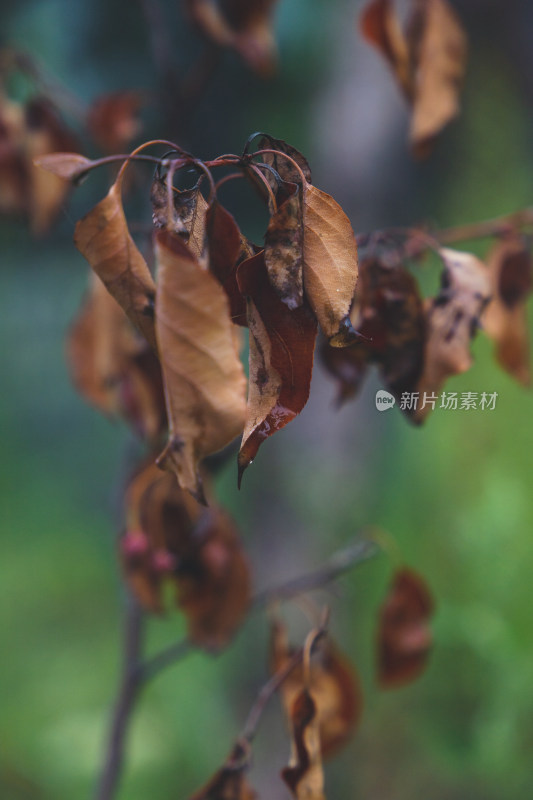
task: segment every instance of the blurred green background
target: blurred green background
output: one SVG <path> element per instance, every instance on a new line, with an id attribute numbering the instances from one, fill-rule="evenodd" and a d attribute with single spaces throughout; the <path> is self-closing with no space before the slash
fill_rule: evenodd
<path id="1" fill-rule="evenodd" d="M 340 580 L 338 593 L 317 595 L 332 605 L 332 633 L 358 665 L 365 692 L 365 709 L 358 735 L 327 769 L 328 800 L 521 799 L 529 795 L 533 733 L 533 622 L 530 589 L 533 565 L 532 398 L 494 365 L 489 342 L 477 337 L 473 370 L 449 382 L 449 390 L 499 392 L 494 412 L 436 412 L 421 430 L 411 428 L 399 413 L 377 414 L 373 399 L 377 383 L 371 381 L 356 402 L 334 411 L 334 387 L 317 366 L 310 403 L 300 418 L 266 444 L 238 494 L 233 464 L 219 478 L 218 495 L 239 521 L 258 587 L 304 572 L 350 541 L 361 525 L 379 524 L 395 538 L 405 561 L 425 576 L 436 598 L 435 647 L 427 674 L 409 688 L 380 694 L 374 687 L 373 653 L 376 613 L 392 564 L 384 555 Z M 2 800 L 87 798 L 93 790 L 119 669 L 122 593 L 116 559 L 121 484 L 131 443 L 123 427 L 103 419 L 73 393 L 63 358 L 63 340 L 86 285 L 86 267 L 71 241 L 75 220 L 103 195 L 106 176 L 92 178 L 78 189 L 51 235 L 36 243 L 21 222 L 2 219 L 0 410 L 2 452 L 0 568 L 0 795 Z M 250 132 L 264 129 L 295 144 L 309 156 L 317 184 L 343 202 L 356 231 L 420 221 L 445 226 L 504 214 L 532 203 L 533 8 L 526 2 L 455 2 L 472 40 L 462 118 L 445 132 L 429 162 L 412 164 L 406 145 L 407 115 L 385 66 L 356 35 L 355 20 L 360 4 L 346 0 L 280 0 L 275 21 L 281 59 L 277 75 L 268 82 L 250 73 L 236 55 L 225 54 L 195 108 L 182 113 L 170 100 L 150 108 L 143 137 L 175 137 L 201 157 L 239 151 Z M 122 800 L 186 798 L 222 763 L 266 674 L 267 622 L 261 615 L 246 624 L 233 645 L 217 659 L 196 652 L 155 680 L 140 699 L 132 724 L 127 767 L 118 797 Z M 161 87 L 146 21 L 155 6 L 161 10 L 177 74 L 185 73 L 204 47 L 184 20 L 178 2 L 55 1 L 2 3 L 2 41 L 32 53 L 85 104 L 105 90 Z M 289 753 L 278 705 L 274 700 L 258 736 L 251 781 L 268 800 L 288 797 L 278 775 Z M 149 624 L 150 652 L 181 636 L 182 620 L 175 614 Z M 261 230 L 244 208 L 237 209 L 257 237 Z"/>

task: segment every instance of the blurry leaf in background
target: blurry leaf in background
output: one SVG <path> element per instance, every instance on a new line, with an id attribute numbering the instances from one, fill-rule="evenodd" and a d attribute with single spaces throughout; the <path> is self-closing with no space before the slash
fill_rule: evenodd
<path id="1" fill-rule="evenodd" d="M 109 154 L 124 153 L 129 151 L 131 143 L 140 133 L 142 129 L 139 113 L 145 100 L 139 92 L 130 90 L 114 92 L 97 97 L 89 109 L 87 117 L 87 128 L 93 140 L 104 152 Z"/>
<path id="2" fill-rule="evenodd" d="M 246 380 L 239 358 L 226 296 L 219 282 L 208 270 L 203 269 L 181 238 L 167 231 L 162 231 L 157 236 L 156 255 L 158 263 L 158 282 L 156 302 L 156 322 L 158 345 L 161 356 L 170 427 L 169 441 L 158 463 L 176 473 L 181 487 L 187 489 L 198 499 L 204 500 L 198 464 L 206 457 L 222 449 L 241 433 L 244 425 Z"/>
<path id="3" fill-rule="evenodd" d="M 411 569 L 402 568 L 394 574 L 387 596 L 380 610 L 377 645 L 378 649 L 378 682 L 381 688 L 387 689 L 402 686 L 413 681 L 424 671 L 433 639 L 429 624 L 433 611 L 433 600 L 424 579 Z"/>
<path id="4" fill-rule="evenodd" d="M 418 157 L 425 157 L 430 153 L 436 136 L 459 112 L 458 96 L 466 66 L 467 39 L 460 22 L 451 6 L 444 0 L 411 0 L 410 15 L 403 35 L 396 13 L 393 0 L 371 0 L 364 9 L 360 22 L 361 31 L 366 40 L 378 49 L 390 65 L 400 86 L 412 108 L 410 138 L 414 154 Z"/>
<path id="5" fill-rule="evenodd" d="M 67 356 L 74 384 L 85 399 L 105 414 L 111 416 L 118 414 L 130 422 L 137 433 L 143 438 L 154 440 L 163 433 L 166 425 L 166 416 L 161 371 L 156 355 L 146 342 L 135 330 L 121 308 L 95 273 L 91 273 L 90 286 L 81 309 L 69 332 L 67 340 Z"/>
<path id="6" fill-rule="evenodd" d="M 272 31 L 272 16 L 277 0 L 184 0 L 190 17 L 206 37 L 219 46 L 232 48 L 237 51 L 250 67 L 264 77 L 272 76 L 277 63 L 277 50 Z"/>
<path id="7" fill-rule="evenodd" d="M 482 327 L 486 334 L 494 341 L 496 358 L 502 367 L 519 382 L 526 386 L 531 384 L 529 333 L 527 317 L 526 303 L 532 289 L 532 264 L 530 244 L 524 237 L 517 234 L 511 234 L 500 239 L 487 256 L 492 292 L 492 297 L 482 317 Z"/>

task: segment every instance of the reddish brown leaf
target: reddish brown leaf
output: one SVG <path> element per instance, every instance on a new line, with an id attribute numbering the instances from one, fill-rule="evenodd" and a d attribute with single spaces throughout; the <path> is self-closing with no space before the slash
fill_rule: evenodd
<path id="1" fill-rule="evenodd" d="M 233 323 L 246 326 L 246 302 L 239 289 L 237 282 L 237 268 L 239 263 L 253 254 L 249 252 L 248 244 L 241 233 L 233 216 L 215 199 L 211 204 L 207 212 L 206 221 L 208 240 L 209 266 L 212 273 L 216 276 L 226 292 L 230 307 L 230 315 Z"/>
<path id="2" fill-rule="evenodd" d="M 145 340 L 138 336 L 123 311 L 106 289 L 98 277 L 92 272 L 91 286 L 81 310 L 70 331 L 67 342 L 67 354 L 73 380 L 76 387 L 89 403 L 94 405 L 107 415 L 120 415 L 130 422 L 139 436 L 153 440 L 160 436 L 166 427 L 166 417 L 160 366 L 156 356 Z"/>
<path id="3" fill-rule="evenodd" d="M 159 459 L 160 466 L 175 471 L 181 487 L 187 489 L 198 499 L 203 498 L 198 466 L 203 458 L 223 448 L 242 432 L 245 415 L 245 376 L 238 356 L 226 295 L 216 278 L 208 271 L 203 269 L 179 236 L 163 230 L 157 235 L 156 254 L 159 265 L 156 307 L 156 328 L 166 390 L 167 408 L 170 425 L 169 443 Z"/>
<path id="4" fill-rule="evenodd" d="M 309 689 L 315 702 L 319 727 L 320 746 L 322 758 L 327 759 L 345 745 L 354 732 L 360 719 L 362 708 L 362 695 L 357 674 L 346 658 L 329 639 L 322 642 L 317 648 L 311 663 L 311 680 Z M 273 625 L 272 632 L 271 670 L 274 674 L 284 668 L 295 652 L 289 647 L 285 627 L 278 621 Z M 304 673 L 301 665 L 292 670 L 281 686 L 281 695 L 286 714 L 290 717 L 291 709 L 297 697 L 304 687 Z"/>
<path id="5" fill-rule="evenodd" d="M 479 319 L 490 297 L 490 288 L 487 270 L 484 264 L 474 255 L 449 249 L 441 249 L 440 254 L 444 262 L 444 270 L 442 278 L 442 287 L 438 295 L 427 306 L 427 319 L 428 333 L 426 343 L 423 372 L 417 387 L 420 396 L 438 393 L 448 377 L 466 371 L 471 365 L 470 343 L 479 326 Z M 418 422 L 422 421 L 432 407 L 427 403 L 424 408 L 420 407 L 413 418 Z"/>
<path id="6" fill-rule="evenodd" d="M 245 777 L 245 772 L 248 767 L 248 756 L 241 744 L 237 743 L 229 757 L 224 764 L 204 787 L 193 795 L 189 800 L 254 800 L 256 795 L 249 785 Z"/>
<path id="7" fill-rule="evenodd" d="M 74 238 L 76 246 L 88 261 L 94 271 L 102 280 L 106 287 L 153 348 L 157 349 L 154 325 L 154 309 L 155 285 L 145 260 L 130 235 L 122 204 L 121 193 L 124 172 L 122 170 L 105 198 L 77 223 Z"/>
<path id="8" fill-rule="evenodd" d="M 429 624 L 433 611 L 433 599 L 423 578 L 410 569 L 405 568 L 396 572 L 380 612 L 377 646 L 378 650 L 378 680 L 381 688 L 395 688 L 412 682 L 425 670 L 432 642 L 432 635 Z"/>
<path id="9" fill-rule="evenodd" d="M 482 327 L 490 338 L 494 341 L 496 358 L 502 367 L 519 382 L 526 386 L 531 384 L 529 334 L 527 322 L 526 302 L 532 288 L 533 269 L 530 249 L 525 239 L 515 233 L 501 239 L 494 247 L 487 258 L 492 291 L 492 298 L 482 317 Z"/>
<path id="10" fill-rule="evenodd" d="M 304 407 L 308 399 L 317 329 L 315 320 L 307 305 L 291 311 L 280 299 L 269 282 L 262 251 L 239 266 L 237 278 L 240 290 L 248 299 L 248 322 L 250 333 L 250 368 L 248 401 L 245 427 L 238 461 L 240 476 L 255 457 L 259 447 L 264 440 L 292 420 Z"/>
<path id="11" fill-rule="evenodd" d="M 87 124 L 88 130 L 95 143 L 106 153 L 122 153 L 128 150 L 131 143 L 139 134 L 141 130 L 141 124 L 139 118 L 139 113 L 143 100 L 141 94 L 135 91 L 119 91 L 100 96 L 92 104 L 87 115 Z"/>

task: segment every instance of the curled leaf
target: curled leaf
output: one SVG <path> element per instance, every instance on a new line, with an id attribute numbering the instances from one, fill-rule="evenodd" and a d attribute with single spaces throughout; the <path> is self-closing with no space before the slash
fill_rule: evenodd
<path id="1" fill-rule="evenodd" d="M 303 302 L 303 245 L 304 241 L 303 210 L 301 199 L 301 188 L 296 184 L 286 184 L 290 189 L 289 195 L 279 206 L 276 212 L 271 216 L 265 237 L 265 262 L 271 283 L 278 293 L 282 301 L 291 309 L 301 306 Z"/>
<path id="2" fill-rule="evenodd" d="M 238 356 L 226 295 L 216 278 L 201 266 L 179 236 L 162 230 L 157 237 L 158 282 L 156 302 L 156 328 L 165 384 L 167 410 L 170 424 L 169 443 L 159 459 L 161 467 L 175 471 L 181 487 L 188 490 L 199 500 L 203 497 L 198 467 L 203 458 L 223 448 L 242 432 L 245 415 L 245 376 Z"/>
<path id="3" fill-rule="evenodd" d="M 169 191 L 166 180 L 157 177 L 152 183 L 151 196 L 154 226 L 161 228 L 180 235 L 187 244 L 192 253 L 200 260 L 204 257 L 205 245 L 206 215 L 208 205 L 200 190 L 200 182 L 190 189 L 181 190 L 171 187 L 171 195 L 169 199 Z"/>
<path id="4" fill-rule="evenodd" d="M 380 611 L 377 646 L 378 650 L 378 680 L 381 688 L 395 688 L 409 683 L 416 679 L 425 669 L 432 643 L 432 635 L 429 623 L 433 613 L 433 601 L 429 590 L 423 578 L 412 570 L 404 568 L 395 573 L 392 582 Z"/>
<path id="5" fill-rule="evenodd" d="M 492 297 L 482 317 L 482 327 L 486 334 L 494 341 L 496 358 L 503 368 L 519 382 L 527 387 L 531 382 L 529 332 L 527 322 L 526 302 L 532 289 L 533 279 L 533 269 L 530 248 L 524 238 L 516 234 L 512 234 L 501 239 L 494 247 L 487 258 L 492 291 Z"/>
<path id="6" fill-rule="evenodd" d="M 282 180 L 290 184 L 301 184 L 302 178 L 302 174 L 308 184 L 312 183 L 311 169 L 307 160 L 296 148 L 284 141 L 273 137 L 264 133 L 258 143 L 258 150 L 269 149 L 277 152 L 263 153 L 261 157 L 265 163 L 272 167 L 278 174 Z M 266 177 L 275 193 L 278 188 L 277 182 L 271 174 L 267 172 Z M 291 162 L 296 162 L 296 166 Z"/>
<path id="7" fill-rule="evenodd" d="M 292 742 L 292 754 L 289 766 L 283 769 L 281 775 L 294 797 L 298 800 L 324 800 L 324 779 L 320 748 L 320 734 L 315 701 L 309 691 L 303 687 L 296 696 L 291 706 L 290 715 Z"/>
<path id="8" fill-rule="evenodd" d="M 319 729 L 320 749 L 322 758 L 327 759 L 345 745 L 354 732 L 360 719 L 362 708 L 362 695 L 358 677 L 353 667 L 329 638 L 319 644 L 312 659 L 309 689 L 315 702 Z M 289 647 L 285 626 L 277 620 L 272 627 L 271 650 L 271 671 L 274 673 L 284 668 L 295 651 Z M 292 670 L 281 686 L 281 695 L 284 708 L 289 718 L 295 700 L 305 686 L 303 666 L 299 665 Z"/>
<path id="9" fill-rule="evenodd" d="M 484 264 L 474 255 L 449 249 L 441 249 L 440 254 L 444 263 L 441 291 L 427 306 L 427 323 L 428 331 L 424 359 L 424 368 L 416 390 L 422 395 L 437 394 L 447 378 L 466 371 L 471 365 L 470 343 L 478 328 L 481 315 L 490 297 L 490 287 L 487 270 Z M 418 422 L 424 418 L 431 406 L 419 407 L 414 419 Z"/>
<path id="10" fill-rule="evenodd" d="M 250 338 L 250 369 L 248 399 L 245 426 L 238 460 L 240 480 L 244 471 L 254 458 L 262 442 L 293 419 L 305 407 L 309 394 L 317 329 L 315 319 L 306 304 L 291 311 L 280 299 L 269 282 L 264 261 L 264 252 L 262 251 L 239 266 L 237 277 L 240 290 L 247 297 Z"/>
<path id="11" fill-rule="evenodd" d="M 76 225 L 74 240 L 77 247 L 112 295 L 153 348 L 157 349 L 155 337 L 154 314 L 155 285 L 145 260 L 131 237 L 122 205 L 121 193 L 123 170 L 116 181 L 111 187 L 106 197 L 102 200 L 83 218 Z"/>

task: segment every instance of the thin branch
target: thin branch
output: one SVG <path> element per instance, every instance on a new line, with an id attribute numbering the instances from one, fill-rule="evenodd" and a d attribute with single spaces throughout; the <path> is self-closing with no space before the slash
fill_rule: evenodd
<path id="1" fill-rule="evenodd" d="M 379 551 L 379 547 L 375 542 L 370 540 L 359 539 L 351 545 L 335 553 L 323 564 L 316 570 L 262 591 L 252 598 L 251 610 L 257 610 L 277 599 L 286 599 L 305 592 L 320 588 L 333 581 L 344 573 L 376 555 Z M 185 637 L 138 666 L 138 671 L 142 682 L 152 678 L 169 666 L 184 658 L 196 646 Z M 213 651 L 212 655 L 218 655 L 218 651 Z"/>
<path id="2" fill-rule="evenodd" d="M 104 761 L 95 794 L 95 800 L 111 800 L 115 794 L 122 772 L 127 734 L 130 720 L 142 682 L 142 673 L 138 670 L 142 654 L 143 632 L 143 613 L 140 607 L 132 597 L 128 596 L 124 622 L 124 652 L 121 682 L 112 715 Z"/>

